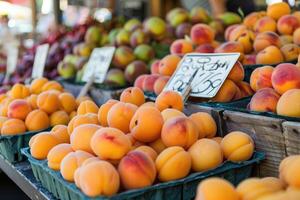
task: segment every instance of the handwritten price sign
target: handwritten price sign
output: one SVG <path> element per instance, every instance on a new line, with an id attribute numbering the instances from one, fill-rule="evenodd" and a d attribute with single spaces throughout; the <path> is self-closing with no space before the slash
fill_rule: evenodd
<path id="1" fill-rule="evenodd" d="M 37 47 L 34 61 L 32 74 L 32 78 L 39 78 L 43 77 L 44 70 L 47 57 L 49 48 L 49 44 L 42 44 L 44 45 L 40 45 Z"/>
<path id="2" fill-rule="evenodd" d="M 238 59 L 240 55 L 239 53 L 231 53 L 209 54 L 198 54 L 186 54 L 182 59 L 177 69 L 171 78 L 164 90 L 172 90 L 177 91 L 181 94 L 186 98 L 186 92 L 190 86 L 190 94 L 190 96 L 194 97 L 211 98 L 215 96 L 224 82 L 229 73 L 234 65 Z"/>
<path id="3" fill-rule="evenodd" d="M 87 64 L 87 68 L 85 69 L 84 74 L 82 80 L 86 82 L 88 82 L 91 77 L 94 76 L 94 82 L 98 83 L 102 83 L 105 79 L 106 74 L 110 65 L 115 51 L 115 47 L 104 47 L 100 48 L 95 48 L 93 51 Z"/>

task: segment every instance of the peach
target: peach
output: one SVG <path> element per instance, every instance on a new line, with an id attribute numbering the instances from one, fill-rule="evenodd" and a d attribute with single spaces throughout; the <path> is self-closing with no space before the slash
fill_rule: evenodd
<path id="1" fill-rule="evenodd" d="M 71 93 L 63 92 L 65 93 L 62 93 L 58 96 L 60 101 L 60 104 L 63 110 L 65 110 L 69 115 L 72 111 L 76 111 L 77 107 L 76 99 L 75 98 Z"/>
<path id="2" fill-rule="evenodd" d="M 99 125 L 98 118 L 99 117 L 95 114 L 89 113 L 88 114 L 82 115 L 78 115 L 76 116 L 69 122 L 68 127 L 68 131 L 69 135 L 71 135 L 74 129 L 78 126 L 84 124 L 94 124 Z"/>
<path id="3" fill-rule="evenodd" d="M 239 196 L 234 187 L 231 183 L 226 180 L 219 178 L 214 177 L 212 178 L 208 178 L 202 181 L 199 185 L 197 189 L 197 194 L 195 200 L 240 200 Z"/>
<path id="4" fill-rule="evenodd" d="M 58 96 L 52 92 L 46 91 L 47 92 L 43 92 L 40 94 L 38 96 L 37 102 L 38 108 L 44 111 L 49 114 L 50 114 L 58 110 L 59 110 L 60 106 L 60 102 Z"/>
<path id="5" fill-rule="evenodd" d="M 70 182 L 74 182 L 74 174 L 77 168 L 79 168 L 82 164 L 83 162 L 89 158 L 93 157 L 93 155 L 89 153 L 79 150 L 77 150 L 79 151 L 71 152 L 64 157 L 61 161 L 60 168 L 60 172 L 62 176 L 65 180 Z M 81 186 L 82 188 L 83 184 L 81 184 Z"/>
<path id="6" fill-rule="evenodd" d="M 246 26 L 242 25 L 240 25 L 235 28 L 234 28 L 230 34 L 229 39 L 229 41 L 234 41 L 238 42 L 242 44 L 244 49 L 244 53 L 249 53 L 251 52 L 253 48 L 252 45 L 254 38 L 254 33 L 246 28 Z"/>
<path id="7" fill-rule="evenodd" d="M 250 84 L 251 88 L 255 91 L 257 91 L 263 88 L 272 88 L 272 86 L 271 77 L 274 70 L 274 68 L 270 66 L 264 66 L 262 67 L 256 68 L 252 73 L 250 77 Z"/>
<path id="8" fill-rule="evenodd" d="M 17 118 L 15 119 L 25 120 L 26 117 L 31 111 L 32 110 L 31 107 L 27 101 L 22 99 L 15 99 L 9 104 L 7 114 L 9 118 Z"/>
<path id="9" fill-rule="evenodd" d="M 214 53 L 215 48 L 211 45 L 213 44 L 207 43 L 206 44 L 202 44 L 196 47 L 194 51 L 194 52 L 201 53 Z"/>
<path id="10" fill-rule="evenodd" d="M 158 154 L 160 154 L 163 150 L 167 148 L 164 144 L 162 140 L 161 139 L 160 137 L 159 139 L 158 139 L 155 141 L 148 144 L 150 147 L 154 149 L 157 153 Z"/>
<path id="11" fill-rule="evenodd" d="M 256 54 L 246 54 L 248 55 L 244 55 L 244 57 L 242 61 L 242 63 L 244 66 L 247 65 L 255 65 L 256 63 Z"/>
<path id="12" fill-rule="evenodd" d="M 119 102 L 114 105 L 111 108 L 108 112 L 107 116 L 107 120 L 109 127 L 117 128 L 124 132 L 124 133 L 128 133 L 130 128 L 130 122 L 136 111 L 138 107 L 136 105 L 129 103 Z"/>
<path id="13" fill-rule="evenodd" d="M 300 45 L 300 28 L 299 28 L 295 30 L 293 34 L 293 43 L 297 45 Z"/>
<path id="14" fill-rule="evenodd" d="M 224 137 L 221 143 L 221 147 L 225 158 L 233 162 L 237 162 L 244 161 L 250 159 L 254 151 L 254 143 L 251 137 L 245 133 L 238 131 L 233 131 L 235 132 L 231 132 Z"/>
<path id="15" fill-rule="evenodd" d="M 69 123 L 70 119 L 69 115 L 64 111 L 60 110 L 59 111 L 53 112 L 50 116 L 50 124 L 53 128 L 53 126 L 61 124 L 62 125 L 67 125 Z"/>
<path id="16" fill-rule="evenodd" d="M 43 86 L 48 82 L 48 79 L 43 77 L 42 78 L 38 78 L 33 80 L 30 85 L 30 92 L 33 94 L 40 94 L 42 91 Z"/>
<path id="17" fill-rule="evenodd" d="M 50 81 L 46 82 L 45 84 L 43 84 L 42 89 L 43 93 L 45 91 L 53 90 L 56 90 L 62 92 L 63 92 L 63 88 L 61 84 L 56 81 Z"/>
<path id="18" fill-rule="evenodd" d="M 237 61 L 231 70 L 228 76 L 226 77 L 229 79 L 235 82 L 238 82 L 243 81 L 245 74 L 243 66 L 239 61 Z"/>
<path id="19" fill-rule="evenodd" d="M 279 49 L 281 46 L 281 42 L 280 38 L 275 32 L 267 31 L 265 32 L 259 33 L 256 37 L 254 41 L 253 46 L 255 51 L 258 52 L 262 50 L 271 45 L 277 46 Z"/>
<path id="20" fill-rule="evenodd" d="M 170 78 L 169 76 L 163 76 L 159 77 L 155 82 L 154 85 L 154 92 L 157 96 L 158 95 L 161 93 L 168 82 Z"/>
<path id="21" fill-rule="evenodd" d="M 182 97 L 178 92 L 174 91 L 162 91 L 156 99 L 155 104 L 155 106 L 161 111 L 162 111 L 168 108 L 171 108 L 176 109 L 180 111 L 183 111 L 184 105 Z"/>
<path id="22" fill-rule="evenodd" d="M 80 168 L 79 181 L 80 179 L 80 187 L 83 193 L 88 196 L 91 197 L 95 197 L 101 195 L 110 196 L 115 194 L 118 192 L 120 183 L 120 178 L 118 173 L 114 166 L 109 163 L 110 162 L 102 161 L 94 161 Z"/>
<path id="23" fill-rule="evenodd" d="M 237 87 L 236 89 L 237 89 L 235 96 L 234 95 L 233 100 L 238 100 L 242 98 L 243 98 L 241 90 Z"/>
<path id="24" fill-rule="evenodd" d="M 155 162 L 156 158 L 157 158 L 158 154 L 154 149 L 148 146 L 143 145 L 141 146 L 140 146 L 133 150 L 136 151 L 140 151 L 146 154 Z"/>
<path id="25" fill-rule="evenodd" d="M 145 103 L 145 99 L 143 91 L 140 88 L 136 87 L 128 87 L 130 88 L 126 88 L 121 94 L 120 99 L 121 102 L 135 104 L 133 105 L 139 106 Z"/>
<path id="26" fill-rule="evenodd" d="M 176 117 L 174 118 L 169 120 L 165 122 L 162 128 L 161 134 L 161 138 L 163 142 L 167 147 L 174 146 L 180 146 L 186 149 L 187 149 L 196 142 L 199 136 L 198 130 L 195 124 L 191 119 L 184 117 Z"/>
<path id="27" fill-rule="evenodd" d="M 193 43 L 198 45 L 207 43 L 211 43 L 214 39 L 215 37 L 215 33 L 213 29 L 209 26 L 205 24 L 197 24 L 193 26 L 190 33 L 190 36 Z"/>
<path id="28" fill-rule="evenodd" d="M 291 89 L 300 88 L 300 69 L 293 64 L 285 63 L 277 65 L 272 74 L 271 81 L 272 79 L 272 85 L 275 90 L 280 94 L 282 94 Z"/>
<path id="29" fill-rule="evenodd" d="M 81 102 L 77 110 L 77 114 L 79 115 L 83 115 L 89 113 L 93 113 L 97 114 L 99 109 L 97 105 L 92 101 L 91 100 L 87 100 L 82 102 Z"/>
<path id="30" fill-rule="evenodd" d="M 228 41 L 230 37 L 232 32 L 235 28 L 239 27 L 239 24 L 235 24 L 228 26 L 225 31 L 224 33 L 224 37 L 226 41 Z"/>
<path id="31" fill-rule="evenodd" d="M 159 66 L 159 73 L 162 75 L 167 76 L 171 76 L 174 72 L 176 70 L 177 66 L 179 63 L 181 59 L 178 55 L 171 54 L 166 56 L 160 61 Z"/>
<path id="32" fill-rule="evenodd" d="M 212 98 L 212 101 L 217 102 L 228 102 L 232 100 L 235 96 L 238 90 L 237 90 L 238 88 L 234 82 L 229 79 L 226 79 L 216 95 Z"/>
<path id="33" fill-rule="evenodd" d="M 30 96 L 30 92 L 29 87 L 28 89 L 25 85 L 18 83 L 16 84 L 11 88 L 10 93 L 11 98 L 16 99 L 23 99 L 29 96 Z"/>
<path id="34" fill-rule="evenodd" d="M 52 148 L 59 144 L 59 140 L 53 135 L 48 132 L 44 132 L 37 134 L 35 137 L 31 138 L 31 141 L 29 141 L 30 145 L 30 152 L 33 158 L 41 160 L 46 159 L 49 152 Z"/>
<path id="35" fill-rule="evenodd" d="M 95 132 L 101 128 L 99 125 L 91 124 L 82 124 L 84 125 L 77 126 L 73 131 L 70 137 L 70 142 L 73 149 L 74 150 L 80 150 L 93 154 L 93 151 L 90 144 L 91 143 L 91 139 L 95 133 Z"/>
<path id="36" fill-rule="evenodd" d="M 298 28 L 300 24 L 295 16 L 291 15 L 285 15 L 281 17 L 280 17 L 277 23 L 277 29 L 280 34 L 285 35 L 292 35 L 294 31 Z"/>
<path id="37" fill-rule="evenodd" d="M 156 170 L 154 161 L 146 154 L 140 151 L 132 151 L 122 158 L 118 167 L 118 172 L 119 172 L 122 184 L 125 189 L 135 189 L 147 187 L 152 185 L 156 177 Z"/>
<path id="38" fill-rule="evenodd" d="M 277 20 L 281 17 L 285 15 L 287 15 L 291 13 L 291 10 L 288 4 L 284 2 L 278 2 L 280 3 L 275 3 L 268 6 L 267 9 L 267 14 L 268 16 L 273 18 L 273 19 Z"/>
<path id="39" fill-rule="evenodd" d="M 186 115 L 182 112 L 175 109 L 168 108 L 164 110 L 161 113 L 162 116 L 164 121 L 165 122 L 170 119 L 172 119 L 172 118 L 181 116 L 182 117 L 186 117 Z"/>
<path id="40" fill-rule="evenodd" d="M 266 48 L 259 52 L 258 53 L 256 57 L 256 64 L 265 64 L 263 65 L 270 64 L 275 64 L 280 63 L 284 61 L 284 58 L 279 48 L 275 46 L 272 45 L 267 47 Z"/>
<path id="41" fill-rule="evenodd" d="M 27 101 L 32 109 L 38 109 L 37 102 L 38 95 L 34 94 L 31 94 L 30 96 L 26 98 Z"/>
<path id="42" fill-rule="evenodd" d="M 155 74 L 150 74 L 152 75 L 147 75 L 144 80 L 143 82 L 142 89 L 144 91 L 150 92 L 154 92 L 154 85 L 156 81 L 160 76 L 161 75 Z"/>
<path id="43" fill-rule="evenodd" d="M 293 35 L 283 35 L 279 36 L 279 37 L 282 45 L 289 44 L 293 43 Z"/>
<path id="44" fill-rule="evenodd" d="M 280 95 L 272 88 L 264 88 L 259 90 L 258 90 L 251 99 L 249 108 L 251 111 L 264 112 L 272 112 L 276 113 L 276 109 L 277 103 L 280 97 Z"/>
<path id="45" fill-rule="evenodd" d="M 2 124 L 1 131 L 1 135 L 11 135 L 22 134 L 26 132 L 26 127 L 24 121 L 23 121 L 19 119 L 8 119 Z"/>
<path id="46" fill-rule="evenodd" d="M 4 122 L 8 120 L 8 118 L 6 117 L 0 116 L 0 130 L 1 130 L 2 127 Z M 1 132 L 2 131 L 0 131 L 0 132 Z"/>
<path id="47" fill-rule="evenodd" d="M 163 118 L 160 112 L 157 108 L 153 107 L 141 107 L 136 111 L 130 122 L 130 131 L 134 138 L 139 141 L 142 142 L 152 142 L 159 138 L 163 124 L 164 123 Z"/>
<path id="48" fill-rule="evenodd" d="M 265 16 L 265 14 L 261 12 L 253 12 L 249 14 L 244 18 L 243 23 L 248 29 L 252 29 L 253 31 L 255 23 L 261 18 Z"/>
<path id="49" fill-rule="evenodd" d="M 288 62 L 289 62 L 297 60 L 298 56 L 300 53 L 300 47 L 298 45 L 294 44 L 287 44 L 283 46 L 282 45 L 281 49 L 280 49 L 284 57 L 284 60 Z"/>
<path id="50" fill-rule="evenodd" d="M 187 54 L 185 53 L 189 53 L 193 51 L 193 46 L 192 42 L 184 39 L 178 39 L 176 40 L 171 44 L 170 49 L 171 54 L 182 55 Z"/>
<path id="51" fill-rule="evenodd" d="M 60 165 L 62 160 L 68 153 L 73 152 L 73 150 L 70 144 L 64 143 L 63 143 L 55 146 L 49 151 L 47 157 L 48 163 L 48 167 L 54 170 L 59 171 L 60 169 Z"/>
<path id="52" fill-rule="evenodd" d="M 244 49 L 243 45 L 240 42 L 230 41 L 229 42 L 225 42 L 215 49 L 215 53 L 240 53 L 241 55 L 239 59 L 240 61 L 243 60 L 244 54 Z"/>
<path id="53" fill-rule="evenodd" d="M 292 117 L 300 117 L 300 110 L 297 106 L 299 101 L 300 95 L 300 89 L 291 89 L 282 94 L 284 95 L 282 95 L 279 99 L 276 109 L 277 109 L 277 114 Z"/>
<path id="54" fill-rule="evenodd" d="M 188 175 L 191 169 L 192 161 L 191 155 L 187 152 L 181 147 L 177 146 L 173 146 L 175 147 L 169 147 L 162 151 L 158 156 L 155 163 L 158 174 L 158 179 L 163 182 L 165 182 L 175 180 L 182 178 L 183 178 Z M 176 166 L 176 170 L 174 170 L 175 165 Z"/>
<path id="55" fill-rule="evenodd" d="M 196 125 L 199 135 L 198 139 L 205 138 L 203 137 L 211 138 L 215 137 L 215 136 L 217 132 L 217 125 L 215 121 L 211 115 L 207 113 L 203 112 L 196 112 L 198 113 L 194 113 L 188 117 L 194 122 L 195 126 Z"/>
<path id="56" fill-rule="evenodd" d="M 272 18 L 268 16 L 266 16 L 261 18 L 255 23 L 254 27 L 254 31 L 258 33 L 266 32 L 267 31 L 276 32 L 276 25 L 277 25 L 275 20 Z"/>
<path id="57" fill-rule="evenodd" d="M 192 160 L 192 169 L 197 172 L 205 171 L 211 169 L 215 168 L 220 165 L 223 161 L 223 154 L 220 146 L 216 141 L 209 139 L 204 139 L 206 138 L 202 139 L 201 139 L 196 142 L 189 148 L 188 152 L 190 153 Z"/>
<path id="58" fill-rule="evenodd" d="M 150 69 L 151 73 L 152 74 L 159 74 L 159 65 L 160 61 L 161 60 L 157 59 L 155 60 L 151 63 Z"/>
<path id="59" fill-rule="evenodd" d="M 295 11 L 291 14 L 296 17 L 299 23 L 300 23 L 300 11 Z"/>
<path id="60" fill-rule="evenodd" d="M 45 129 L 49 127 L 50 125 L 50 120 L 47 114 L 42 110 L 37 109 L 30 112 L 27 116 L 25 120 L 25 124 L 28 131 L 36 131 Z"/>
<path id="61" fill-rule="evenodd" d="M 105 103 L 100 106 L 98 113 L 98 119 L 100 123 L 101 126 L 106 127 L 108 126 L 107 120 L 107 116 L 109 111 L 112 106 L 119 102 L 119 101 L 112 99 L 109 100 Z"/>
<path id="62" fill-rule="evenodd" d="M 143 75 L 141 75 L 138 77 L 137 78 L 134 83 L 134 87 L 137 87 L 143 90 L 143 86 L 145 78 L 149 76 L 146 74 Z M 157 74 L 159 73 L 154 73 Z"/>
<path id="63" fill-rule="evenodd" d="M 58 125 L 54 126 L 51 130 L 51 134 L 53 134 L 60 142 L 61 143 L 70 143 L 70 137 L 68 133 L 67 126 L 65 125 Z"/>
<path id="64" fill-rule="evenodd" d="M 120 159 L 130 151 L 131 147 L 131 142 L 127 136 L 121 131 L 115 128 L 102 128 L 97 131 L 96 132 L 91 139 L 90 145 L 94 153 L 102 159 L 120 160 L 118 159 Z"/>

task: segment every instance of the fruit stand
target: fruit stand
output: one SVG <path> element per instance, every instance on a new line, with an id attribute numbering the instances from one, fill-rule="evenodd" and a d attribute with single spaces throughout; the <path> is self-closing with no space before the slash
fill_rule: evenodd
<path id="1" fill-rule="evenodd" d="M 31 199 L 53 199 L 72 200 L 89 199 L 106 200 L 139 199 L 160 200 L 167 199 L 190 200 L 300 200 L 300 12 L 297 4 L 293 5 L 283 2 L 260 2 L 256 9 L 250 12 L 242 6 L 237 9 L 229 3 L 220 10 L 220 4 L 207 4 L 196 0 L 192 7 L 189 1 L 141 1 L 137 0 L 123 1 L 71 1 L 52 1 L 55 29 L 49 25 L 49 32 L 37 33 L 40 21 L 49 6 L 45 1 L 31 1 L 33 32 L 29 43 L 20 40 L 20 46 L 11 46 L 12 50 L 0 49 L 1 86 L 0 91 L 0 169 Z M 2 17 L 0 22 L 5 26 L 6 18 Z"/>

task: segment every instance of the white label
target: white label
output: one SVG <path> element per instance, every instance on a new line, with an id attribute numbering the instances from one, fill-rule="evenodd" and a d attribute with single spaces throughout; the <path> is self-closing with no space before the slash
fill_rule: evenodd
<path id="1" fill-rule="evenodd" d="M 232 53 L 204 54 L 190 53 L 192 54 L 187 54 L 183 57 L 178 66 L 177 69 L 164 89 L 165 90 L 169 90 L 178 91 L 181 95 L 185 95 L 187 88 L 191 86 L 191 91 L 189 95 L 193 97 L 211 98 L 215 96 L 224 82 L 240 55 L 239 53 Z"/>
<path id="2" fill-rule="evenodd" d="M 37 47 L 34 61 L 32 74 L 32 78 L 39 78 L 43 77 L 44 70 L 47 57 L 49 48 L 49 44 L 42 44 L 44 45 L 40 45 Z"/>
<path id="3" fill-rule="evenodd" d="M 12 74 L 15 70 L 17 65 L 18 57 L 18 48 L 15 46 L 13 46 L 8 49 L 7 65 L 7 69 L 6 73 L 8 74 Z"/>
<path id="4" fill-rule="evenodd" d="M 83 81 L 88 82 L 88 81 L 94 74 L 95 78 L 94 82 L 99 83 L 103 83 L 104 79 L 105 81 L 106 74 L 110 65 L 115 51 L 115 47 L 104 47 L 100 48 L 96 48 L 93 50 L 88 62 L 82 78 Z"/>

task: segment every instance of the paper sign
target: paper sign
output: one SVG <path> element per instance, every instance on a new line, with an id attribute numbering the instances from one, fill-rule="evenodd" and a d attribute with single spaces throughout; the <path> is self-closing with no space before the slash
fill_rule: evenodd
<path id="1" fill-rule="evenodd" d="M 47 57 L 49 48 L 49 44 L 42 44 L 44 45 L 40 45 L 37 47 L 34 61 L 32 74 L 32 78 L 38 78 L 43 77 L 44 70 Z"/>
<path id="2" fill-rule="evenodd" d="M 17 65 L 18 57 L 18 48 L 16 46 L 12 46 L 12 47 L 8 49 L 7 62 L 7 68 L 6 73 L 10 75 L 11 74 L 15 71 Z"/>
<path id="3" fill-rule="evenodd" d="M 191 91 L 189 95 L 193 97 L 211 98 L 215 96 L 224 82 L 229 73 L 234 65 L 238 59 L 240 55 L 239 53 L 235 53 L 201 54 L 194 53 L 190 54 L 186 54 L 182 59 L 179 64 L 179 65 L 170 80 L 167 84 L 164 90 L 169 90 L 178 91 L 182 96 L 189 86 L 191 87 Z"/>
<path id="4" fill-rule="evenodd" d="M 88 81 L 93 74 L 95 77 L 94 82 L 99 83 L 103 83 L 104 79 L 105 81 L 106 74 L 111 63 L 114 54 L 115 48 L 116 47 L 104 47 L 100 48 L 96 48 L 93 50 L 88 62 L 82 78 L 83 81 L 88 82 Z"/>

